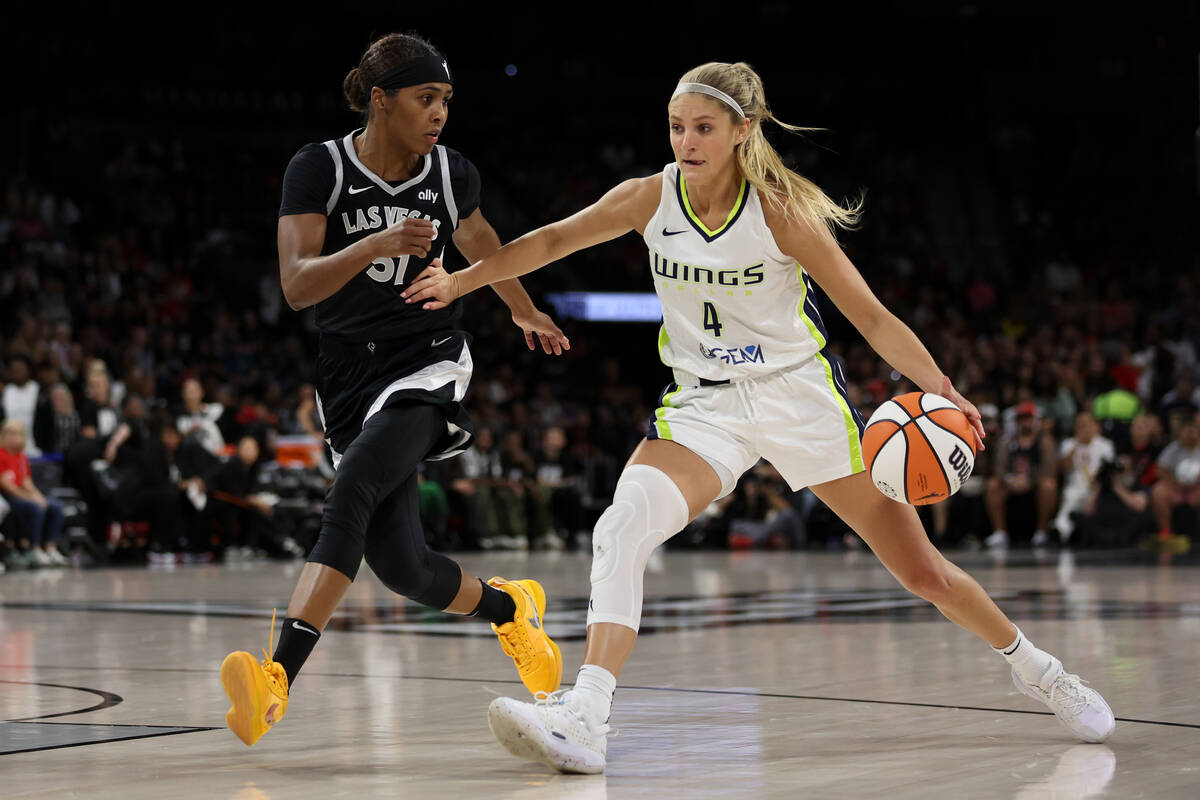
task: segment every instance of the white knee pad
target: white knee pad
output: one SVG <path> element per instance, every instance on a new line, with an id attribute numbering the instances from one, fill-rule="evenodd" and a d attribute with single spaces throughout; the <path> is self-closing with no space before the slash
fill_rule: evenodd
<path id="1" fill-rule="evenodd" d="M 588 626 L 599 622 L 620 624 L 637 631 L 640 623 L 643 599 L 643 573 L 652 551 L 682 529 L 690 521 L 687 502 L 677 486 L 665 473 L 654 467 L 638 464 L 625 468 L 617 484 L 612 505 L 601 515 L 594 528 L 591 579 L 591 597 L 587 621 Z"/>

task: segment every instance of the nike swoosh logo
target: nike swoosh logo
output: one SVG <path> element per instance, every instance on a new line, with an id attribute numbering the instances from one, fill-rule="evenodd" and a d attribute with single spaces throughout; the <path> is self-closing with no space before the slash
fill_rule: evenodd
<path id="1" fill-rule="evenodd" d="M 294 620 L 293 623 L 293 628 L 315 635 L 320 635 L 317 631 L 307 627 Z"/>
<path id="2" fill-rule="evenodd" d="M 353 195 L 366 191 L 374 187 L 368 185 L 368 186 L 360 188 L 352 186 L 348 188 L 348 193 Z"/>
<path id="3" fill-rule="evenodd" d="M 453 338 L 453 336 L 448 336 L 440 340 L 436 340 L 432 342 L 432 347 L 436 347 L 441 345 Z"/>
<path id="4" fill-rule="evenodd" d="M 669 231 L 664 227 L 662 231 L 662 235 L 667 236 L 671 236 L 686 233 L 687 229 L 680 230 L 676 231 Z"/>

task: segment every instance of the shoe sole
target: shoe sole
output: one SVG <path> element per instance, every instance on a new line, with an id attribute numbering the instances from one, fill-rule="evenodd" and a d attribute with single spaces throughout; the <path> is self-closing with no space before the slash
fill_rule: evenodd
<path id="1" fill-rule="evenodd" d="M 254 709 L 257 690 L 254 670 L 259 669 L 259 665 L 252 655 L 243 651 L 231 653 L 224 659 L 220 671 L 221 682 L 232 704 L 225 716 L 227 727 L 248 746 L 252 746 L 270 727 L 264 727 L 261 731 L 257 731 Z"/>
<path id="2" fill-rule="evenodd" d="M 1053 715 L 1060 724 L 1074 736 L 1085 742 L 1092 743 L 1101 743 L 1109 737 L 1115 729 L 1115 717 L 1107 703 L 1100 695 L 1096 693 L 1100 701 L 1109 712 L 1109 716 L 1114 717 L 1114 724 L 1107 732 L 1100 736 L 1087 736 L 1071 728 L 1066 721 L 1051 709 Z M 1011 674 L 1015 687 L 1023 694 L 1037 701 L 1045 707 L 1045 702 L 1039 695 L 1028 689 L 1013 670 Z"/>
<path id="3" fill-rule="evenodd" d="M 498 698 L 489 705 L 488 716 L 489 728 L 496 739 L 510 754 L 518 758 L 541 763 L 563 773 L 593 774 L 603 773 L 605 767 L 605 758 L 591 749 L 556 742 L 552 745 L 544 728 L 538 720 L 529 718 L 519 703 L 508 698 Z"/>

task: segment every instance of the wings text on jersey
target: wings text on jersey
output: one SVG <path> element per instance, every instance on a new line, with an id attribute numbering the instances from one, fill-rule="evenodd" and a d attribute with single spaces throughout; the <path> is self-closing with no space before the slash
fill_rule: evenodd
<path id="1" fill-rule="evenodd" d="M 347 234 L 394 225 L 402 218 L 420 218 L 431 221 L 435 229 L 435 236 L 441 224 L 441 220 L 422 213 L 419 209 L 411 209 L 400 207 L 373 205 L 355 210 L 355 219 L 351 221 L 350 212 L 342 212 L 341 217 Z"/>
<path id="2" fill-rule="evenodd" d="M 716 285 L 729 287 L 758 285 L 763 282 L 765 278 L 763 270 L 764 266 L 762 262 L 739 269 L 716 269 L 682 263 L 665 257 L 654 251 L 653 256 L 653 270 L 657 276 L 670 281 L 677 281 L 711 286 Z"/>

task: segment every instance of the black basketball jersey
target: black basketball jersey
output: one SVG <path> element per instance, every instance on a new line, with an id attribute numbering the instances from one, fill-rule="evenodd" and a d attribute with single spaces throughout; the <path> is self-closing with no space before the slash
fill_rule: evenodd
<path id="1" fill-rule="evenodd" d="M 479 173 L 464 156 L 439 144 L 424 158 L 416 174 L 406 182 L 386 182 L 359 161 L 352 141 L 361 128 L 341 139 L 305 145 L 291 160 L 284 177 L 280 216 L 304 213 L 323 213 L 328 217 L 322 255 L 331 254 L 406 217 L 417 217 L 432 221 L 436 234 L 428 258 L 413 256 L 381 257 L 366 265 L 338 291 L 316 305 L 316 325 L 322 333 L 352 340 L 394 340 L 458 327 L 462 307 L 458 300 L 443 310 L 427 311 L 404 302 L 399 293 L 435 258 L 442 257 L 461 218 L 471 215 L 479 205 Z"/>

